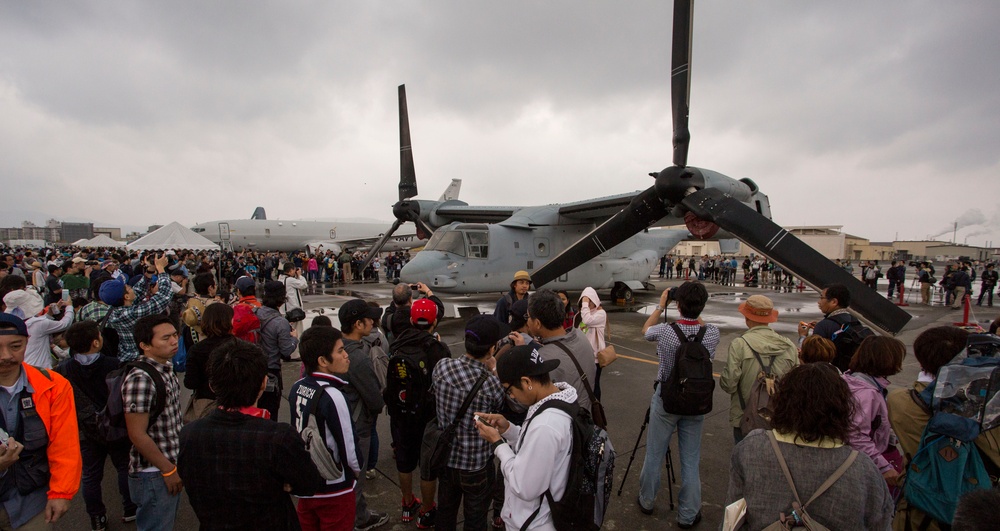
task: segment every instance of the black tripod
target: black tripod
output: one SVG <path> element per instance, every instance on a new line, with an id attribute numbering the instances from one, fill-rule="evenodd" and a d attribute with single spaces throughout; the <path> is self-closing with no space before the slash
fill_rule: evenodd
<path id="1" fill-rule="evenodd" d="M 623 490 L 624 484 L 636 455 L 642 436 L 650 420 L 650 410 L 648 407 L 643 422 L 620 485 L 617 495 L 621 496 Z M 668 440 L 666 455 L 666 464 L 667 476 L 668 494 L 671 512 L 675 509 L 672 487 L 675 480 L 674 469 L 672 463 L 672 458 Z"/>

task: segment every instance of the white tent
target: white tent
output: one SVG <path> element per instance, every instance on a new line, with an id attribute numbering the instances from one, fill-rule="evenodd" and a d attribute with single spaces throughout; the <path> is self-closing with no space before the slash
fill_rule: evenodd
<path id="1" fill-rule="evenodd" d="M 84 238 L 82 238 L 72 243 L 71 245 L 76 246 L 84 246 L 88 241 L 88 239 Z"/>
<path id="2" fill-rule="evenodd" d="M 177 222 L 172 222 L 127 245 L 129 250 L 218 250 L 220 246 L 200 235 L 195 233 Z"/>
<path id="3" fill-rule="evenodd" d="M 126 243 L 117 241 L 105 234 L 99 234 L 99 235 L 91 239 L 76 243 L 74 244 L 83 247 L 90 248 L 109 247 L 122 248 L 126 247 Z"/>

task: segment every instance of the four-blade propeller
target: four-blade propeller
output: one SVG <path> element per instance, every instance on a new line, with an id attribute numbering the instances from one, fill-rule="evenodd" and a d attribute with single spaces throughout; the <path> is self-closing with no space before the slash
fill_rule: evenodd
<path id="1" fill-rule="evenodd" d="M 686 165 L 690 134 L 688 127 L 690 86 L 691 33 L 693 17 L 692 0 L 675 0 L 673 23 L 671 87 L 673 123 L 673 165 L 651 175 L 656 178 L 654 184 L 634 198 L 629 205 L 531 274 L 534 285 L 541 287 L 566 274 L 652 225 L 670 213 L 692 213 L 703 221 L 713 222 L 758 251 L 772 259 L 816 289 L 839 283 L 847 286 L 852 296 L 851 308 L 867 321 L 880 329 L 895 334 L 910 320 L 911 316 L 758 212 L 718 189 L 707 187 L 701 170 Z"/>

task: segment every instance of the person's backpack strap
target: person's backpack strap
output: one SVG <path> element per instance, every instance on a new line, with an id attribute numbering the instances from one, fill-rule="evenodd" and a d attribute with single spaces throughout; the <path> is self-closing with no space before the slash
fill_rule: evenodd
<path id="1" fill-rule="evenodd" d="M 775 437 L 773 431 L 767 431 L 768 437 L 779 464 L 796 501 L 800 506 L 802 503 L 798 493 L 792 478 L 786 462 L 783 457 Z"/>
<path id="2" fill-rule="evenodd" d="M 771 369 L 775 358 L 771 358 L 771 362 L 766 366 L 764 365 L 761 357 L 749 344 L 745 337 L 741 337 L 753 354 L 762 370 L 765 374 L 765 376 L 771 376 Z M 738 396 L 741 408 L 745 410 L 746 406 L 745 399 L 737 388 L 737 396 Z"/>
<path id="3" fill-rule="evenodd" d="M 857 457 L 859 452 L 856 450 L 852 450 L 850 454 L 840 466 L 823 482 L 802 507 L 805 509 L 815 500 L 825 492 L 840 479 L 853 464 Z"/>
<path id="4" fill-rule="evenodd" d="M 802 503 L 791 476 L 790 471 L 778 445 L 778 443 L 773 431 L 768 431 L 767 433 L 773 449 L 786 480 L 791 489 L 796 501 L 804 509 L 827 490 L 840 479 L 853 464 L 858 455 L 858 451 L 852 450 L 850 454 L 840 466 L 820 486 L 812 495 L 805 504 Z"/>
<path id="5" fill-rule="evenodd" d="M 598 401 L 588 380 L 588 379 L 581 366 L 574 356 L 570 349 L 563 344 L 561 340 L 552 342 L 564 351 L 577 369 L 588 395 L 589 399 L 593 403 Z"/>
<path id="6" fill-rule="evenodd" d="M 457 428 L 458 423 L 469 409 L 472 401 L 490 374 L 486 371 L 482 371 L 471 390 L 466 396 L 450 426 Z"/>
<path id="7" fill-rule="evenodd" d="M 149 414 L 149 419 L 147 429 L 153 425 L 165 408 L 166 400 L 166 385 L 162 377 L 159 372 L 155 367 L 141 359 L 128 363 L 130 367 L 144 371 L 152 379 L 156 393 Z"/>

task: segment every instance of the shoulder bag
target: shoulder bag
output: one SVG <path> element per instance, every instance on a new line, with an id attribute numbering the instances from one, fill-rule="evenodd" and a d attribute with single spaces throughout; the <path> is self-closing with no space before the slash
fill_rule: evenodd
<path id="1" fill-rule="evenodd" d="M 553 343 L 565 351 L 567 355 L 576 368 L 591 402 L 591 415 L 595 425 L 603 429 L 607 429 L 607 419 L 602 405 L 595 395 L 590 384 L 588 379 L 581 366 L 569 348 L 563 345 L 561 341 L 554 341 Z"/>
<path id="2" fill-rule="evenodd" d="M 610 344 L 610 323 L 606 317 L 605 328 L 605 334 L 604 338 L 606 347 L 596 353 L 597 364 L 602 368 L 606 367 L 615 361 L 616 361 L 618 356 L 613 345 Z"/>
<path id="3" fill-rule="evenodd" d="M 473 399 L 476 395 L 490 374 L 483 370 L 470 391 L 466 396 L 453 421 L 446 427 L 442 429 L 437 418 L 431 419 L 425 428 L 422 440 L 422 458 L 421 466 L 426 466 L 432 477 L 436 478 L 443 472 L 447 465 L 455 441 L 458 424 L 469 408 Z"/>

